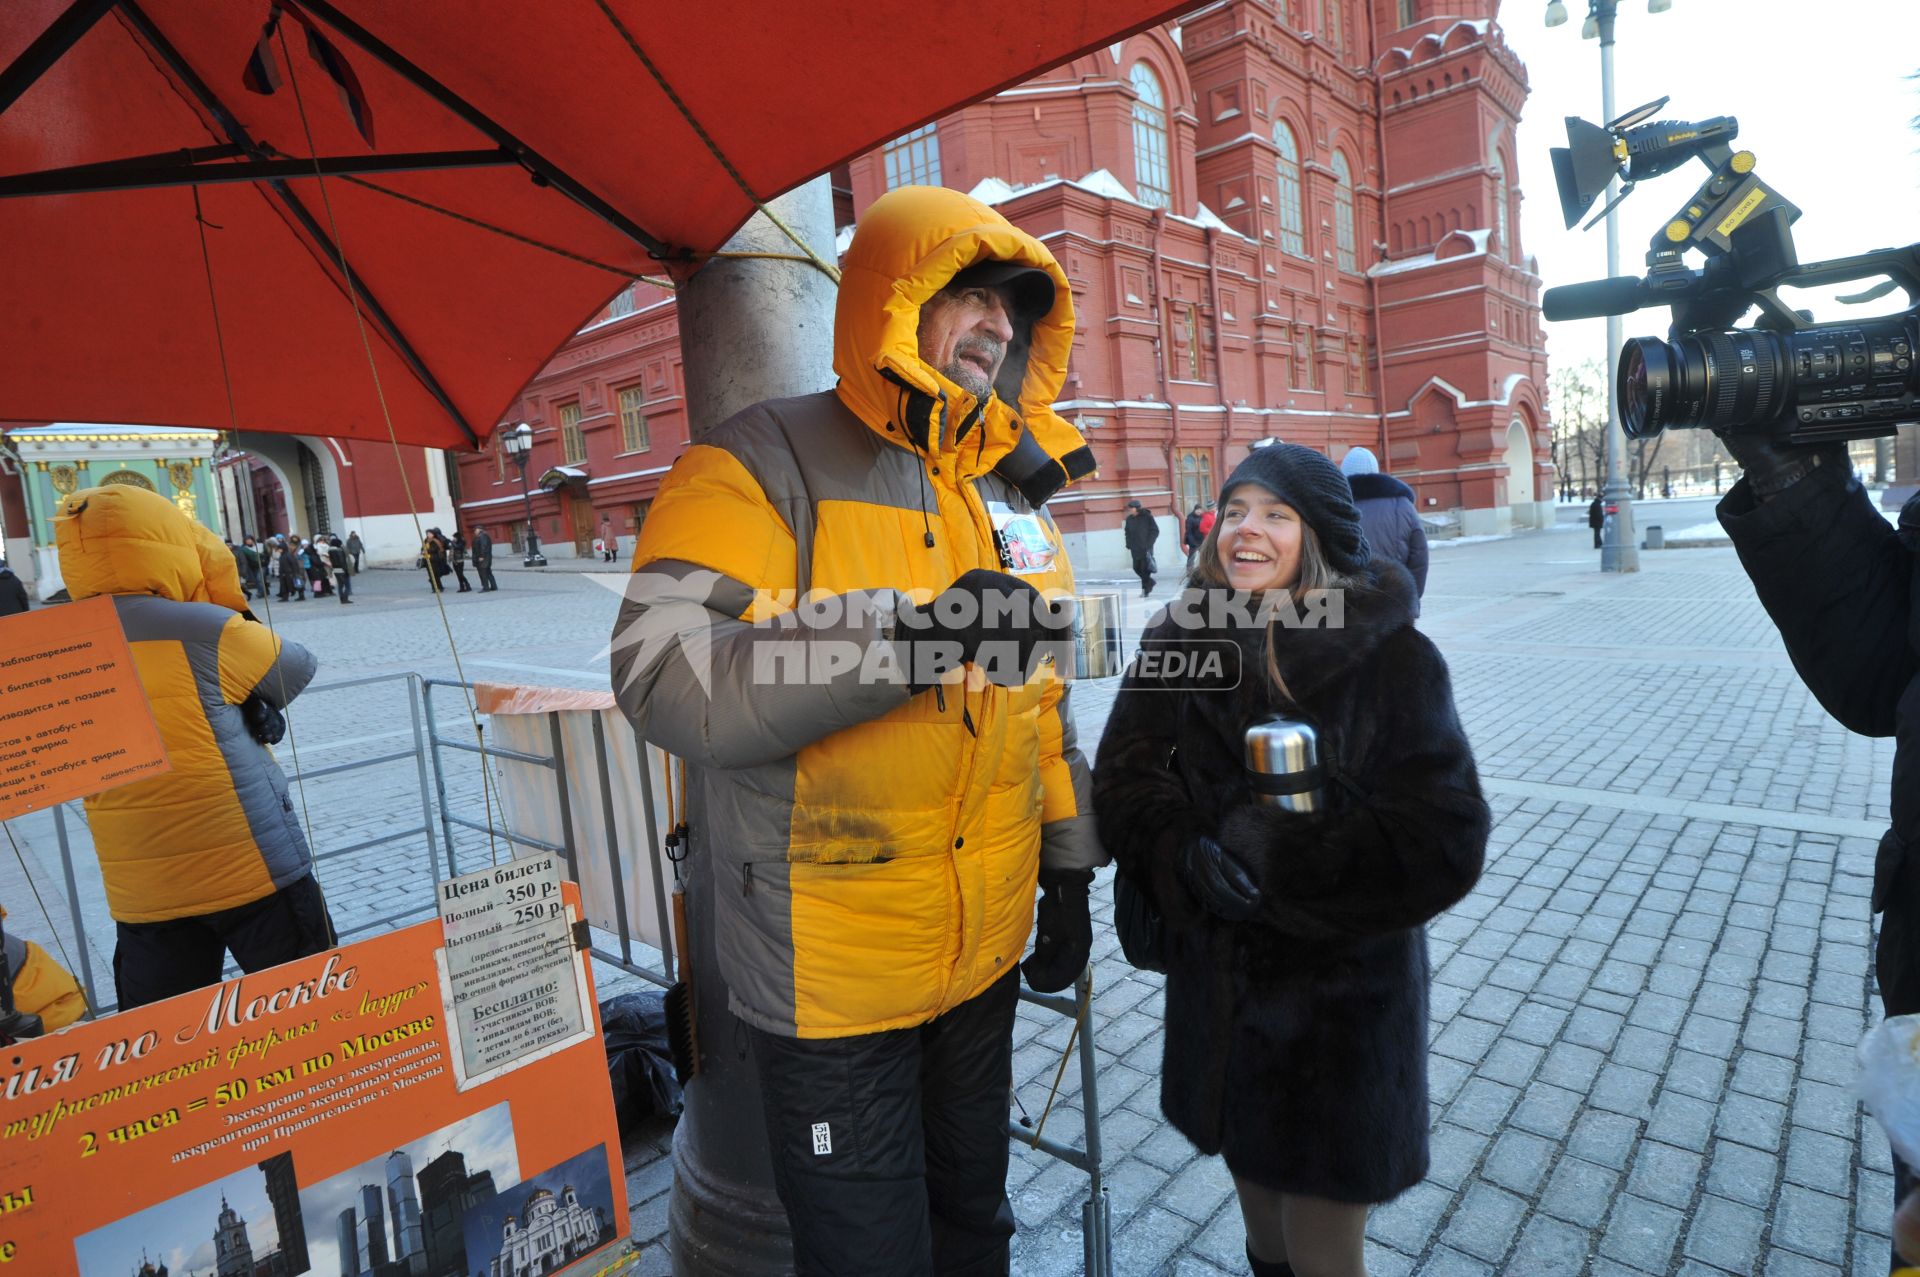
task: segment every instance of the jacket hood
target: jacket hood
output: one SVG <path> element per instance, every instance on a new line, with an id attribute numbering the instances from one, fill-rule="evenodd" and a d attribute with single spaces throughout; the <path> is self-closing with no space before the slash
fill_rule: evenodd
<path id="1" fill-rule="evenodd" d="M 1347 476 L 1355 501 L 1378 498 L 1403 498 L 1416 504 L 1414 491 L 1403 482 L 1388 475 L 1376 473 L 1364 473 Z"/>
<path id="2" fill-rule="evenodd" d="M 1095 468 L 1083 435 L 1054 411 L 1065 377 L 1074 329 L 1071 286 L 1047 247 L 981 202 L 946 188 L 911 186 L 890 191 L 867 208 L 844 259 L 835 317 L 834 364 L 839 399 L 862 421 L 882 435 L 894 423 L 913 445 L 933 453 L 955 452 L 965 439 L 964 470 L 997 470 L 1036 505 Z M 1013 340 L 993 393 L 984 404 L 926 363 L 918 353 L 920 307 L 962 269 L 985 260 L 1019 262 L 1045 271 L 1055 284 L 1053 306 Z"/>
<path id="3" fill-rule="evenodd" d="M 147 594 L 182 602 L 211 602 L 241 613 L 247 608 L 234 555 L 214 531 L 195 521 L 160 494 L 125 484 L 77 490 L 60 501 L 54 520 L 60 567 L 69 595 L 75 600 L 106 594 Z"/>

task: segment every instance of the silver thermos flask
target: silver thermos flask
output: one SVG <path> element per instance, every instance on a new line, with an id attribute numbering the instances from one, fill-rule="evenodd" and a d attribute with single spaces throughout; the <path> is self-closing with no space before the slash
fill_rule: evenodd
<path id="1" fill-rule="evenodd" d="M 1310 724 L 1278 715 L 1249 727 L 1245 735 L 1244 762 L 1248 781 L 1259 803 L 1298 813 L 1314 813 L 1323 810 L 1323 778 L 1316 731 Z"/>

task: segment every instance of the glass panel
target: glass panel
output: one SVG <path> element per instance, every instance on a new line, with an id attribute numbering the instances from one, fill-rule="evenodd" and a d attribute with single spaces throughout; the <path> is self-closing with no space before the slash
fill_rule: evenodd
<path id="1" fill-rule="evenodd" d="M 640 387 L 636 386 L 620 390 L 618 396 L 619 412 L 622 432 L 623 452 L 643 451 L 650 447 L 646 421 L 643 411 L 643 395 Z"/>
<path id="2" fill-rule="evenodd" d="M 1145 62 L 1134 64 L 1130 78 L 1136 94 L 1132 117 L 1136 172 L 1136 194 L 1141 203 L 1150 207 L 1171 207 L 1167 125 L 1164 92 L 1157 76 Z"/>
<path id="3" fill-rule="evenodd" d="M 1297 256 L 1306 256 L 1304 241 L 1304 215 L 1298 147 L 1293 132 L 1284 121 L 1275 121 L 1273 136 L 1278 152 L 1277 166 L 1280 232 L 1280 246 L 1283 252 Z"/>
<path id="4" fill-rule="evenodd" d="M 584 461 L 586 456 L 583 433 L 579 427 L 580 409 L 577 402 L 559 406 L 558 412 L 563 452 L 563 463 L 572 464 Z"/>
<path id="5" fill-rule="evenodd" d="M 1347 160 L 1342 153 L 1335 151 L 1331 165 L 1336 180 L 1335 197 L 1336 261 L 1341 270 L 1357 272 L 1355 249 L 1355 212 L 1351 173 Z"/>
<path id="6" fill-rule="evenodd" d="M 891 190 L 902 185 L 940 185 L 942 181 L 938 138 L 935 125 L 931 123 L 898 137 L 884 148 L 883 159 L 887 189 Z"/>

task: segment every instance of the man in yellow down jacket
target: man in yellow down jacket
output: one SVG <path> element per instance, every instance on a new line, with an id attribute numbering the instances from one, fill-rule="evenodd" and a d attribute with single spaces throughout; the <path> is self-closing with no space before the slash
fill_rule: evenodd
<path id="1" fill-rule="evenodd" d="M 311 681 L 317 662 L 304 648 L 282 641 L 248 614 L 233 556 L 219 538 L 157 494 L 127 485 L 78 490 L 62 500 L 54 521 L 62 574 L 73 600 L 111 595 L 171 763 L 169 773 L 108 790 L 84 801 L 117 935 L 113 974 L 122 1010 L 218 982 L 227 952 L 248 972 L 327 950 L 335 940 L 283 774 L 260 735 L 277 739 L 266 725 Z"/>
<path id="2" fill-rule="evenodd" d="M 1040 936 L 1025 969 L 1035 989 L 1063 989 L 1084 969 L 1090 940 L 1086 886 L 1104 857 L 1092 827 L 1087 772 L 1062 682 L 1044 654 L 1059 635 L 1042 599 L 1071 594 L 1071 567 L 1044 501 L 1094 467 L 1081 436 L 1054 412 L 1074 332 L 1069 284 L 1047 248 L 983 204 L 950 190 L 908 186 L 869 207 L 843 262 L 835 325 L 835 390 L 750 407 L 688 451 L 665 479 L 642 530 L 613 648 L 618 699 L 645 738 L 685 758 L 698 800 L 693 852 L 711 859 L 717 948 L 735 1012 L 748 1026 L 764 1098 L 777 1187 L 792 1226 L 798 1272 L 838 1277 L 1005 1273 L 1014 1221 L 1005 1191 L 1011 1023 L 1039 885 Z"/>

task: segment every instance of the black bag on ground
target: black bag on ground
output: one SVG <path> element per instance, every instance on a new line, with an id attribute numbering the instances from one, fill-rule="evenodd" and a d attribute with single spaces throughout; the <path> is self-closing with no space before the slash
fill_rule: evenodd
<path id="1" fill-rule="evenodd" d="M 676 1117 L 682 1110 L 682 1089 L 676 1078 L 669 1047 L 664 998 L 660 992 L 622 994 L 600 1004 L 604 1043 L 618 1124 L 622 1130 L 651 1117 Z"/>

